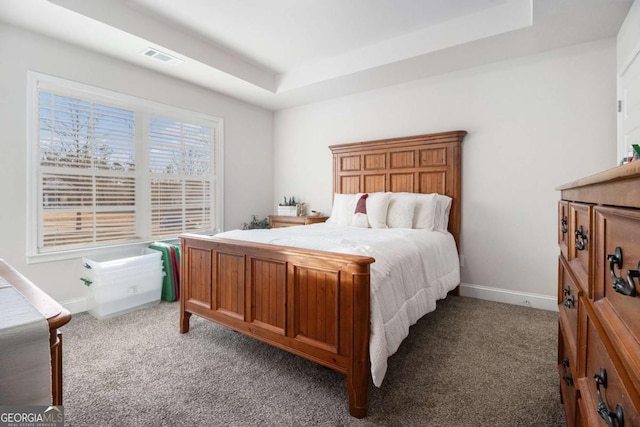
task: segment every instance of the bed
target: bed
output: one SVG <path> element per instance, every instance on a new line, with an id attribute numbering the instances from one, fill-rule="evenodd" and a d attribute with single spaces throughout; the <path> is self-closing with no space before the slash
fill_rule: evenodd
<path id="1" fill-rule="evenodd" d="M 188 333 L 190 316 L 194 314 L 346 374 L 350 415 L 360 418 L 366 415 L 369 377 L 379 386 L 386 370 L 386 357 L 395 350 L 408 330 L 408 325 L 396 334 L 379 328 L 380 299 L 386 300 L 385 293 L 378 295 L 380 277 L 386 276 L 397 282 L 406 280 L 391 271 L 412 270 L 399 265 L 404 261 L 384 253 L 394 244 L 391 235 L 414 236 L 415 245 L 431 236 L 454 253 L 455 260 L 447 257 L 444 279 L 437 277 L 428 296 L 421 295 L 416 305 L 419 309 L 400 314 L 410 323 L 435 307 L 435 300 L 442 298 L 460 283 L 456 247 L 459 241 L 460 215 L 461 144 L 466 131 L 453 131 L 441 133 L 337 145 L 332 146 L 334 205 L 330 224 L 317 224 L 283 229 L 259 231 L 250 237 L 239 232 L 229 232 L 214 236 L 181 235 L 182 267 L 180 321 L 180 333 Z M 369 228 L 346 227 L 337 220 L 337 204 L 348 200 L 352 203 L 365 193 L 378 201 L 385 194 L 393 193 L 392 197 L 425 197 L 437 192 L 449 199 L 448 226 L 441 232 L 395 228 L 390 230 Z M 324 236 L 317 245 L 308 243 L 307 235 Z M 368 240 L 363 248 L 351 243 Z M 386 341 L 382 351 L 378 345 L 381 340 Z M 369 209 L 369 222 L 376 220 Z"/>

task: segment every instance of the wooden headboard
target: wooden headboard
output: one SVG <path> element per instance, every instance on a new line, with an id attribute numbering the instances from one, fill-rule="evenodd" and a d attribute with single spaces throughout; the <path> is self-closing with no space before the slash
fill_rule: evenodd
<path id="1" fill-rule="evenodd" d="M 453 199 L 449 219 L 449 228 L 459 247 L 460 221 L 461 175 L 461 143 L 467 132 L 459 130 L 447 132 L 344 144 L 330 146 L 333 156 L 333 193 L 389 192 L 437 193 L 447 195 Z"/>

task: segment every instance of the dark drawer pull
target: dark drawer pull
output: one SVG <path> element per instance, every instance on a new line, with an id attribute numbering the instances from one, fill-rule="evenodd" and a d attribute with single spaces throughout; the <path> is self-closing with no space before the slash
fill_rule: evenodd
<path id="1" fill-rule="evenodd" d="M 566 234 L 568 230 L 567 226 L 568 224 L 568 218 L 569 217 L 565 216 L 561 219 L 561 230 L 563 234 Z"/>
<path id="2" fill-rule="evenodd" d="M 573 307 L 575 304 L 575 300 L 574 296 L 570 296 L 566 298 L 565 297 L 564 306 L 567 307 L 569 309 L 573 308 Z"/>
<path id="3" fill-rule="evenodd" d="M 638 270 L 629 270 L 627 276 L 627 281 L 622 277 L 617 276 L 614 270 L 614 266 L 621 270 L 623 263 L 623 259 L 622 250 L 619 246 L 615 248 L 615 253 L 607 255 L 607 259 L 610 264 L 610 274 L 613 280 L 612 287 L 616 292 L 626 296 L 634 297 L 637 293 L 636 290 L 635 279 L 640 277 L 640 262 L 638 266 Z"/>
<path id="4" fill-rule="evenodd" d="M 579 226 L 579 227 L 575 232 L 575 247 L 576 249 L 581 251 L 586 249 L 586 243 L 588 240 L 588 231 L 586 232 L 584 231 L 583 226 Z"/>
<path id="5" fill-rule="evenodd" d="M 594 378 L 596 385 L 596 389 L 598 400 L 597 412 L 609 427 L 614 427 L 614 418 L 617 422 L 617 427 L 624 427 L 624 419 L 622 405 L 617 404 L 615 412 L 610 410 L 603 398 L 601 393 L 600 386 L 606 389 L 607 387 L 607 376 L 605 368 L 600 368 L 600 374 L 594 374 Z"/>
<path id="6" fill-rule="evenodd" d="M 616 288 L 616 291 L 621 293 L 627 296 L 634 297 L 637 295 L 637 287 L 635 283 L 635 279 L 640 277 L 640 261 L 638 264 L 637 270 L 629 270 L 627 275 L 628 287 L 621 291 Z"/>
<path id="7" fill-rule="evenodd" d="M 615 253 L 607 255 L 607 259 L 610 265 L 610 274 L 613 281 L 612 286 L 613 289 L 620 293 L 622 289 L 626 288 L 627 284 L 624 278 L 617 276 L 614 269 L 616 266 L 618 269 L 622 269 L 623 257 L 622 250 L 619 246 L 615 248 Z"/>
<path id="8" fill-rule="evenodd" d="M 573 386 L 573 378 L 570 372 L 568 374 L 567 371 L 569 367 L 569 361 L 568 357 L 565 357 L 562 362 L 564 369 L 563 379 L 567 385 L 568 386 Z"/>
<path id="9" fill-rule="evenodd" d="M 571 289 L 568 287 L 564 288 L 563 287 L 563 292 L 564 300 L 563 305 L 569 309 L 573 307 L 575 303 L 575 298 L 569 294 L 571 294 Z"/>

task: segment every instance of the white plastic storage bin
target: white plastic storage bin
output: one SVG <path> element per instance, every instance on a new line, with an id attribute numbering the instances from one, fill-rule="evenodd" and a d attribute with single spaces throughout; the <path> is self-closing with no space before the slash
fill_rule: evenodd
<path id="1" fill-rule="evenodd" d="M 111 254 L 83 258 L 83 274 L 82 281 L 88 285 L 92 308 L 88 311 L 95 317 L 101 319 L 122 314 L 158 303 L 160 299 L 164 273 L 162 269 L 161 252 L 145 248 Z"/>

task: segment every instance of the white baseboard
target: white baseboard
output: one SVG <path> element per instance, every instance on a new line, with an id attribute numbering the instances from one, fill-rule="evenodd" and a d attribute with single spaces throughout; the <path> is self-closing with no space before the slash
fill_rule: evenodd
<path id="1" fill-rule="evenodd" d="M 78 298 L 61 302 L 60 304 L 65 308 L 71 312 L 71 314 L 74 314 L 86 311 L 90 309 L 89 304 L 88 298 L 84 297 L 82 298 Z"/>
<path id="2" fill-rule="evenodd" d="M 558 311 L 557 298 L 554 296 L 512 291 L 503 289 L 465 283 L 460 283 L 460 295 L 463 296 L 491 301 L 524 306 L 552 311 Z M 88 298 L 77 298 L 75 299 L 62 302 L 61 304 L 73 314 L 90 310 Z"/>
<path id="3" fill-rule="evenodd" d="M 524 306 L 552 311 L 558 311 L 557 297 L 545 295 L 514 291 L 465 283 L 460 283 L 460 295 L 462 296 L 510 304 Z"/>

